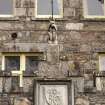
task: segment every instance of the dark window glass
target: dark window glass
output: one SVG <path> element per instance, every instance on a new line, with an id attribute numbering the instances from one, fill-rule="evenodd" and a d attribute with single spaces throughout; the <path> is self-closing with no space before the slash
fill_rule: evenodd
<path id="1" fill-rule="evenodd" d="M 0 15 L 9 15 L 13 14 L 13 0 L 0 0 Z"/>
<path id="2" fill-rule="evenodd" d="M 87 15 L 91 15 L 98 16 L 96 15 L 103 16 L 104 14 L 104 2 L 101 0 L 86 0 L 87 2 L 86 3 L 87 7 L 85 7 L 86 9 Z"/>
<path id="3" fill-rule="evenodd" d="M 34 71 L 38 70 L 39 57 L 37 56 L 27 56 L 26 59 L 26 72 L 29 71 L 30 73 L 34 73 Z"/>
<path id="4" fill-rule="evenodd" d="M 6 56 L 5 59 L 5 69 L 8 70 L 20 70 L 20 56 Z"/>
<path id="5" fill-rule="evenodd" d="M 52 13 L 52 7 L 51 2 L 52 0 L 37 0 L 37 15 L 51 15 Z M 55 15 L 60 15 L 60 5 L 59 0 L 53 0 L 53 13 Z"/>

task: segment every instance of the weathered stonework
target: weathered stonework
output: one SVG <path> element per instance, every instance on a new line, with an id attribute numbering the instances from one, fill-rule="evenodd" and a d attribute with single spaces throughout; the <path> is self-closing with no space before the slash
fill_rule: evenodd
<path id="1" fill-rule="evenodd" d="M 63 0 L 63 18 L 59 19 L 54 19 L 58 29 L 57 32 L 58 44 L 49 44 L 48 41 L 49 36 L 48 31 L 49 23 L 49 19 L 39 19 L 35 18 L 35 0 L 16 0 L 16 12 L 15 17 L 10 18 L 6 18 L 0 17 L 0 52 L 39 52 L 37 53 L 43 52 L 45 55 L 45 59 L 38 62 L 38 70 L 35 71 L 35 73 L 30 73 L 30 70 L 24 72 L 23 83 L 23 88 L 19 88 L 18 84 L 18 80 L 14 84 L 12 75 L 4 75 L 0 72 L 0 93 L 2 93 L 3 85 L 2 80 L 5 79 L 5 93 L 9 99 L 10 99 L 11 105 L 25 105 L 35 105 L 34 102 L 35 96 L 33 95 L 34 91 L 34 80 L 50 80 L 55 81 L 60 80 L 64 81 L 71 80 L 73 85 L 72 87 L 74 92 L 73 96 L 74 102 L 72 102 L 72 105 L 105 105 L 105 77 L 99 77 L 101 82 L 96 82 L 93 75 L 94 72 L 98 73 L 99 71 L 98 64 L 99 58 L 98 52 L 105 52 L 105 20 L 97 19 L 88 20 L 83 17 L 83 10 L 82 6 L 83 6 L 82 0 Z M 18 35 L 15 41 L 11 38 L 11 34 L 15 32 Z M 2 69 L 2 55 L 0 55 L 0 69 Z M 2 94 L 0 94 L 0 105 L 3 99 Z M 105 75 L 102 72 L 101 75 Z M 98 87 L 94 86 L 97 85 Z M 102 87 L 102 89 L 99 88 Z"/>
<path id="2" fill-rule="evenodd" d="M 83 24 L 81 23 L 70 23 L 66 24 L 66 29 L 71 30 L 82 30 L 83 28 Z"/>
<path id="3" fill-rule="evenodd" d="M 29 100 L 26 99 L 28 98 L 18 98 L 20 99 L 16 99 L 14 103 L 14 105 L 31 105 Z"/>

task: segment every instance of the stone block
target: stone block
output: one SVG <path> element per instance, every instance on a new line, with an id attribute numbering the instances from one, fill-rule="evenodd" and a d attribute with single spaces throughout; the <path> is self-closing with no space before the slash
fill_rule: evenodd
<path id="1" fill-rule="evenodd" d="M 35 1 L 33 0 L 29 0 L 30 2 L 30 6 L 31 8 L 35 8 Z"/>
<path id="2" fill-rule="evenodd" d="M 76 1 L 72 0 L 69 0 L 69 4 L 71 6 L 69 7 L 80 8 L 80 0 L 74 0 Z"/>
<path id="3" fill-rule="evenodd" d="M 34 43 L 15 43 L 17 49 L 16 50 L 16 51 L 20 51 L 29 52 L 27 51 L 31 52 L 29 51 L 40 52 L 45 52 L 47 48 L 47 44 L 43 43 L 36 43 L 38 44 Z M 13 47 L 14 45 L 14 43 L 6 43 L 5 46 L 5 50 L 10 51 L 14 51 Z"/>
<path id="4" fill-rule="evenodd" d="M 84 88 L 85 92 L 92 92 L 93 90 L 93 80 L 90 80 L 86 81 L 85 79 L 84 84 Z"/>
<path id="5" fill-rule="evenodd" d="M 63 44 L 63 51 L 67 53 L 66 54 L 70 53 L 71 52 L 79 52 L 80 48 L 78 47 L 80 46 L 79 43 L 74 43 L 76 42 L 68 44 Z"/>
<path id="6" fill-rule="evenodd" d="M 81 44 L 80 49 L 81 52 L 90 52 L 91 50 L 91 45 L 88 43 L 83 43 L 85 44 Z"/>
<path id="7" fill-rule="evenodd" d="M 59 66 L 59 64 L 50 64 L 49 62 L 45 63 L 46 62 L 40 62 L 39 67 L 39 71 L 38 76 L 42 77 L 53 78 L 65 78 L 63 77 L 67 76 L 67 70 L 69 69 L 65 69 L 68 67 L 64 67 L 65 62 L 62 66 L 62 62 Z M 66 63 L 66 65 L 67 65 L 67 64 Z"/>
<path id="8" fill-rule="evenodd" d="M 39 42 L 44 43 L 48 41 L 48 37 L 47 32 L 31 32 L 29 38 L 28 36 L 28 41 L 29 39 L 32 43 L 32 41 L 37 42 Z M 30 26 L 30 28 L 31 28 L 31 27 Z"/>
<path id="9" fill-rule="evenodd" d="M 75 79 L 77 78 L 73 79 L 73 82 L 75 87 L 75 91 L 76 93 L 80 92 L 84 92 L 84 79 L 82 78 Z"/>
<path id="10" fill-rule="evenodd" d="M 97 90 L 103 90 L 101 91 L 105 92 L 105 78 L 96 78 L 97 82 L 96 80 Z"/>
<path id="11" fill-rule="evenodd" d="M 29 16 L 33 16 L 35 19 L 35 15 L 34 8 L 29 8 L 28 15 Z"/>
<path id="12" fill-rule="evenodd" d="M 24 29 L 24 25 L 20 23 L 16 23 L 18 24 L 13 24 L 13 27 L 16 29 L 20 30 Z M 24 33 L 25 32 L 20 32 L 23 33 Z M 24 35 L 25 34 L 23 34 L 23 35 Z"/>
<path id="13" fill-rule="evenodd" d="M 14 7 L 18 8 L 21 8 L 21 4 L 20 0 L 16 0 L 15 4 L 16 2 L 16 6 Z"/>
<path id="14" fill-rule="evenodd" d="M 11 24 L 12 23 L 6 22 L 1 22 L 0 25 L 0 29 L 10 29 L 12 27 Z"/>
<path id="15" fill-rule="evenodd" d="M 0 97 L 0 105 L 10 105 L 10 103 L 11 105 L 10 100 L 8 96 L 3 96 L 5 97 Z"/>
<path id="16" fill-rule="evenodd" d="M 49 43 L 47 51 L 47 61 L 51 63 L 51 64 L 55 64 L 59 62 L 59 45 L 50 44 L 52 45 L 50 45 Z"/>
<path id="17" fill-rule="evenodd" d="M 96 41 L 92 42 L 92 50 L 95 52 L 101 52 L 105 51 L 105 45 L 103 41 L 97 41 L 95 42 Z"/>
<path id="18" fill-rule="evenodd" d="M 77 32 L 77 31 L 71 31 L 69 36 L 71 37 L 71 40 L 81 40 L 82 37 L 80 32 Z M 80 29 L 77 22 L 77 25 L 74 23 L 74 30 L 79 30 Z M 70 29 L 71 30 L 73 29 L 73 26 L 71 26 L 72 29 Z M 80 27 L 82 28 L 81 26 Z M 69 29 L 69 28 L 68 29 Z"/>
<path id="19" fill-rule="evenodd" d="M 67 23 L 66 25 L 66 29 L 69 30 L 82 30 L 84 26 L 84 24 L 82 23 Z"/>
<path id="20" fill-rule="evenodd" d="M 74 17 L 76 15 L 75 12 L 75 8 L 64 8 L 64 16 L 67 17 Z"/>
<path id="21" fill-rule="evenodd" d="M 85 97 L 81 97 L 76 99 L 76 103 L 74 104 L 79 105 L 89 105 L 89 101 L 86 96 L 86 99 Z"/>
<path id="22" fill-rule="evenodd" d="M 48 30 L 48 24 L 47 24 L 44 22 L 39 22 L 39 23 L 35 25 L 35 28 L 39 30 L 39 29 L 42 30 Z M 34 17 L 34 19 L 35 19 L 35 18 Z"/>
<path id="23" fill-rule="evenodd" d="M 25 7 L 25 1 L 26 1 L 26 2 L 30 0 L 20 0 L 22 1 L 19 3 L 21 3 L 21 7 Z"/>
<path id="24" fill-rule="evenodd" d="M 11 90 L 12 83 L 11 78 L 6 78 L 5 87 L 6 92 L 10 92 Z"/>
<path id="25" fill-rule="evenodd" d="M 69 3 L 71 2 L 69 0 L 65 0 L 64 5 L 64 7 L 69 7 L 71 5 Z"/>
<path id="26" fill-rule="evenodd" d="M 19 98 L 19 97 L 15 99 L 14 104 L 15 105 L 31 105 L 30 101 L 26 98 Z"/>
<path id="27" fill-rule="evenodd" d="M 30 91 L 31 88 L 33 84 L 31 83 L 33 83 L 31 78 L 24 78 L 23 81 L 23 91 L 26 92 L 30 92 L 31 94 L 32 90 Z"/>
<path id="28" fill-rule="evenodd" d="M 71 37 L 70 32 L 59 32 L 58 35 L 58 41 L 63 43 L 66 42 L 70 42 L 71 41 Z"/>
<path id="29" fill-rule="evenodd" d="M 24 8 L 16 8 L 16 16 L 25 16 L 26 14 L 26 9 Z"/>
<path id="30" fill-rule="evenodd" d="M 7 78 L 4 80 L 3 79 L 1 76 L 0 81 L 0 92 L 2 92 L 3 86 L 4 85 L 5 90 L 6 92 L 10 92 L 11 88 L 11 78 Z M 3 80 L 4 81 L 6 81 L 4 83 L 6 84 L 3 84 Z"/>

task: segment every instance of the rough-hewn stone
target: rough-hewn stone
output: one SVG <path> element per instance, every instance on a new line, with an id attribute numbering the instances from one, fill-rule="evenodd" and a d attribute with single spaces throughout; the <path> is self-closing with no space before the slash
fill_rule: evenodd
<path id="1" fill-rule="evenodd" d="M 86 98 L 84 97 L 80 97 L 82 98 L 77 98 L 76 103 L 76 105 L 89 105 L 89 101 L 86 96 Z"/>
<path id="2" fill-rule="evenodd" d="M 83 29 L 83 23 L 67 23 L 66 25 L 66 29 L 71 30 L 79 30 Z"/>
<path id="3" fill-rule="evenodd" d="M 5 89 L 9 96 L 8 96 L 11 100 L 12 104 L 14 102 L 13 99 L 16 99 L 14 105 L 30 105 L 29 99 L 30 101 L 31 99 L 31 104 L 33 105 L 33 91 L 34 79 L 40 79 L 44 80 L 48 79 L 58 80 L 58 79 L 62 80 L 66 80 L 71 79 L 73 84 L 74 84 L 74 103 L 77 105 L 105 105 L 105 82 L 104 77 L 99 78 L 99 80 L 95 82 L 94 78 L 93 77 L 93 72 L 99 72 L 99 67 L 97 67 L 99 60 L 98 52 L 105 52 L 105 24 L 104 19 L 91 19 L 87 19 L 83 18 L 83 0 L 63 0 L 63 18 L 59 19 L 55 19 L 55 22 L 57 26 L 58 44 L 49 44 L 48 41 L 48 33 L 49 19 L 46 18 L 40 19 L 35 18 L 35 0 L 16 0 L 15 10 L 15 17 L 9 18 L 5 17 L 7 18 L 0 17 L 0 52 L 5 52 L 3 51 L 9 52 L 13 51 L 14 52 L 43 52 L 45 55 L 46 59 L 43 61 L 39 61 L 38 69 L 34 74 L 30 73 L 29 74 L 30 70 L 29 71 L 24 73 L 23 87 L 21 90 L 18 86 L 18 83 L 13 83 L 11 76 L 7 76 L 6 78 L 5 85 Z M 4 77 L 3 76 L 1 72 L 0 75 L 0 94 L 2 91 L 2 85 L 3 87 L 2 81 Z M 11 34 L 15 32 L 18 36 L 16 40 L 11 39 Z M 0 70 L 2 67 L 2 56 L 0 53 Z M 14 91 L 12 86 L 14 85 L 16 84 L 16 91 Z M 3 98 L 4 97 L 1 98 L 0 96 L 0 102 Z M 20 98 L 19 99 L 20 95 L 24 96 Z M 99 73 L 102 75 L 105 73 Z M 96 87 L 94 86 L 95 84 L 96 82 Z M 24 98 L 24 97 L 28 97 L 29 98 Z M 20 89 L 22 93 L 20 93 Z"/>
<path id="4" fill-rule="evenodd" d="M 26 98 L 19 98 L 15 99 L 14 105 L 31 105 L 29 100 Z"/>

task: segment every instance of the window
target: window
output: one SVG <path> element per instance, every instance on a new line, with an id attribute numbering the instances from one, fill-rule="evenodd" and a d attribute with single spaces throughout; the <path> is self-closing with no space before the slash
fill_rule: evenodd
<path id="1" fill-rule="evenodd" d="M 99 70 L 101 71 L 105 71 L 105 54 L 100 54 L 99 57 Z"/>
<path id="2" fill-rule="evenodd" d="M 29 52 L 31 53 L 25 52 L 2 52 L 2 71 L 6 70 L 7 71 L 11 72 L 12 76 L 17 76 L 19 77 L 19 87 L 23 87 L 23 74 L 24 72 L 22 71 L 26 71 L 25 73 L 29 75 L 34 73 L 36 69 L 37 71 L 38 69 L 39 60 L 40 61 L 45 60 L 45 56 L 46 57 L 43 52 Z M 15 82 L 17 81 L 12 80 Z M 18 86 L 18 85 L 16 86 L 17 88 Z M 15 88 L 14 85 L 13 88 Z"/>
<path id="3" fill-rule="evenodd" d="M 38 56 L 26 56 L 26 71 L 30 71 L 32 73 L 37 70 L 38 70 L 39 58 Z"/>
<path id="4" fill-rule="evenodd" d="M 83 0 L 84 10 L 84 17 L 87 18 L 105 18 L 105 0 Z"/>
<path id="5" fill-rule="evenodd" d="M 0 17 L 12 17 L 14 14 L 14 0 L 0 0 Z"/>
<path id="6" fill-rule="evenodd" d="M 5 59 L 5 66 L 6 68 L 4 69 L 9 70 L 20 70 L 20 56 L 6 56 Z"/>
<path id="7" fill-rule="evenodd" d="M 51 17 L 52 13 L 54 14 L 52 15 L 56 18 L 62 18 L 63 14 L 63 0 L 40 0 L 36 0 L 36 4 L 35 2 L 36 6 L 35 5 L 36 9 L 35 7 L 36 18 L 47 18 Z M 53 11 L 52 9 L 53 6 Z M 53 1 L 53 3 L 51 2 Z"/>
<path id="8" fill-rule="evenodd" d="M 2 59 L 2 70 L 12 71 L 16 70 L 15 71 L 19 70 L 24 71 L 25 69 L 25 58 L 24 54 L 14 53 L 5 53 L 7 54 L 3 54 Z"/>
<path id="9" fill-rule="evenodd" d="M 2 55 L 2 70 L 13 71 L 17 72 L 15 71 L 19 70 L 17 71 L 25 71 L 25 70 L 30 72 L 33 73 L 36 69 L 37 71 L 38 67 L 39 61 L 46 59 L 43 57 L 45 57 L 43 53 L 44 52 L 39 53 L 33 52 L 27 53 L 23 52 L 25 53 L 13 52 L 7 53 L 9 52 L 4 52 Z"/>

